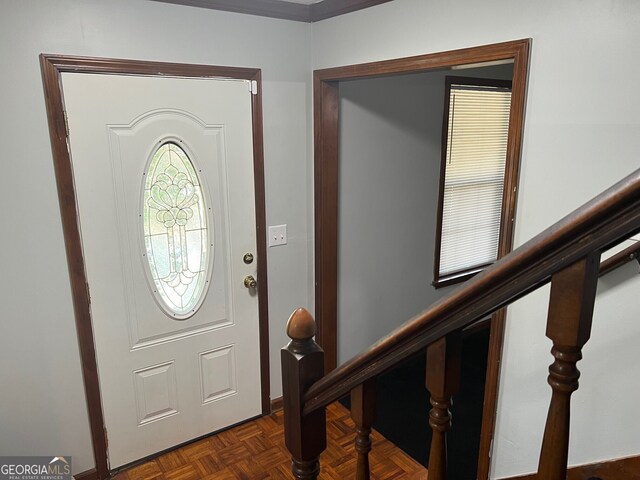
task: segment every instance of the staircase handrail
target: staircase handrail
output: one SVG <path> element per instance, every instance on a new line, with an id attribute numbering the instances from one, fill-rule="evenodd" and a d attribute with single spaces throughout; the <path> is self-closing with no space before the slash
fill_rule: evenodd
<path id="1" fill-rule="evenodd" d="M 599 275 L 603 276 L 631 261 L 636 260 L 640 263 L 640 240 L 635 243 L 618 252 L 601 262 Z"/>
<path id="2" fill-rule="evenodd" d="M 550 281 L 552 275 L 595 251 L 605 251 L 640 231 L 640 168 L 490 266 L 420 314 L 409 320 L 366 350 L 318 380 L 309 387 L 303 398 L 303 415 L 307 415 L 341 398 L 366 381 L 392 368 L 404 359 L 454 331 L 459 330 L 513 302 Z"/>

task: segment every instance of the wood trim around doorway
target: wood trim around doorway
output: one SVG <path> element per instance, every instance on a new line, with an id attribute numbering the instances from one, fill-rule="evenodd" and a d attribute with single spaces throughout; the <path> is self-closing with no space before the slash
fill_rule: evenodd
<path id="1" fill-rule="evenodd" d="M 107 448 L 102 407 L 84 258 L 79 227 L 79 221 L 65 118 L 61 74 L 65 72 L 100 74 L 118 74 L 147 76 L 202 77 L 243 79 L 257 82 L 257 94 L 252 95 L 252 114 L 257 250 L 258 262 L 257 266 L 259 305 L 261 399 L 263 415 L 269 413 L 271 408 L 269 396 L 270 383 L 269 372 L 267 262 L 262 110 L 261 69 L 170 63 L 41 54 L 40 59 L 55 173 L 60 207 L 79 347 L 95 464 L 97 480 L 107 480 L 110 474 L 107 457 Z"/>
<path id="2" fill-rule="evenodd" d="M 512 250 L 514 224 L 522 144 L 523 127 L 531 38 L 514 41 L 418 56 L 318 70 L 314 71 L 314 139 L 315 283 L 316 320 L 318 325 L 317 339 L 325 352 L 325 371 L 329 372 L 337 366 L 338 194 L 339 148 L 339 81 L 443 70 L 465 65 L 482 66 L 513 61 L 512 96 L 507 149 L 507 155 L 498 256 L 502 257 Z M 503 309 L 492 316 L 478 470 L 478 480 L 487 480 L 489 471 L 491 440 L 493 435 L 506 313 Z"/>

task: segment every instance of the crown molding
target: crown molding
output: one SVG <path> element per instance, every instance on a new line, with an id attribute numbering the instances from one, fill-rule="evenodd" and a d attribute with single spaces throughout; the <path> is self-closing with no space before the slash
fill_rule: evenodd
<path id="1" fill-rule="evenodd" d="M 388 2 L 393 0 L 325 0 L 308 5 L 281 0 L 150 0 L 158 2 L 239 13 L 311 23 Z"/>
<path id="2" fill-rule="evenodd" d="M 386 3 L 393 0 L 324 0 L 310 5 L 310 21 L 315 22 L 329 18 L 345 14 L 374 6 L 379 4 Z"/>

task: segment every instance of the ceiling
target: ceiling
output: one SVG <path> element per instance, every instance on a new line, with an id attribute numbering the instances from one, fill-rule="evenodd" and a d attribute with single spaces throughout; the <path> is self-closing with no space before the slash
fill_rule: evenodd
<path id="1" fill-rule="evenodd" d="M 151 0 L 159 2 L 169 3 L 187 6 L 219 10 L 298 21 L 309 23 L 337 16 L 394 0 Z"/>

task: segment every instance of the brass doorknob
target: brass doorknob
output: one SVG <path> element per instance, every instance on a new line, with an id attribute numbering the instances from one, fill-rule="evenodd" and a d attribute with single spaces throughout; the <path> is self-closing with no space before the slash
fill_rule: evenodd
<path id="1" fill-rule="evenodd" d="M 247 288 L 253 289 L 254 288 L 257 286 L 257 282 L 255 278 L 251 275 L 249 275 L 244 278 L 244 286 Z"/>

